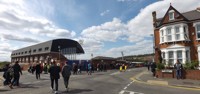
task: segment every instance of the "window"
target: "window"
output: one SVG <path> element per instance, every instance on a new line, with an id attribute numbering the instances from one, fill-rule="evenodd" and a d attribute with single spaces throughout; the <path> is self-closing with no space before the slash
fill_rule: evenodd
<path id="1" fill-rule="evenodd" d="M 187 50 L 186 53 L 186 61 L 189 61 L 189 50 Z"/>
<path id="2" fill-rule="evenodd" d="M 162 60 L 165 64 L 165 52 L 162 52 Z"/>
<path id="3" fill-rule="evenodd" d="M 162 29 L 160 33 L 161 33 L 161 42 L 164 42 L 164 31 Z"/>
<path id="4" fill-rule="evenodd" d="M 175 38 L 176 40 L 180 40 L 180 32 L 179 27 L 175 27 Z"/>
<path id="5" fill-rule="evenodd" d="M 47 51 L 49 48 L 50 47 L 45 47 L 45 51 Z"/>
<path id="6" fill-rule="evenodd" d="M 172 28 L 167 28 L 167 41 L 171 41 L 172 40 L 171 29 Z"/>
<path id="7" fill-rule="evenodd" d="M 174 20 L 174 12 L 169 12 L 169 20 Z"/>
<path id="8" fill-rule="evenodd" d="M 182 27 L 184 28 L 184 39 L 189 39 L 187 33 L 187 27 L 186 26 Z"/>
<path id="9" fill-rule="evenodd" d="M 36 49 L 34 49 L 33 52 L 36 52 Z"/>
<path id="10" fill-rule="evenodd" d="M 174 55 L 173 51 L 169 51 L 169 63 L 168 61 L 169 65 L 170 65 L 174 64 Z"/>
<path id="11" fill-rule="evenodd" d="M 25 51 L 25 54 L 27 54 L 27 51 Z"/>
<path id="12" fill-rule="evenodd" d="M 180 50 L 178 51 L 177 52 L 177 58 L 180 63 L 182 63 L 182 51 Z"/>
<path id="13" fill-rule="evenodd" d="M 200 39 L 200 24 L 196 25 L 196 27 L 197 39 Z"/>
<path id="14" fill-rule="evenodd" d="M 42 48 L 39 48 L 38 51 L 41 52 L 42 50 Z"/>
<path id="15" fill-rule="evenodd" d="M 21 52 L 22 56 L 24 52 Z"/>

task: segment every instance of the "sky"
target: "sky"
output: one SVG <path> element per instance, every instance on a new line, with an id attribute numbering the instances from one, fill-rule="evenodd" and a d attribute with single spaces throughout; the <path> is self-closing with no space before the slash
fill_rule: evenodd
<path id="1" fill-rule="evenodd" d="M 174 7 L 180 12 L 186 12 L 191 10 L 195 10 L 200 4 L 199 0 L 0 0 L 0 61 L 10 61 L 10 56 L 12 51 L 21 48 L 54 39 L 64 38 L 71 39 L 78 41 L 82 40 L 83 42 L 82 46 L 86 54 L 78 55 L 76 59 L 92 59 L 91 54 L 93 54 L 93 57 L 99 56 L 116 57 L 120 57 L 122 51 L 125 56 L 133 55 L 148 54 L 153 53 L 153 37 L 149 35 L 153 34 L 152 16 L 152 12 L 156 11 L 157 15 L 157 19 L 163 17 L 170 5 L 170 3 Z"/>

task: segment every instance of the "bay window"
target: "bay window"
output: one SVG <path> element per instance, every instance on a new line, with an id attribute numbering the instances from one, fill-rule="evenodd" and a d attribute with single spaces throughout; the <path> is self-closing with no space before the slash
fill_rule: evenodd
<path id="1" fill-rule="evenodd" d="M 180 32 L 179 27 L 175 27 L 175 38 L 176 40 L 180 40 Z"/>
<path id="2" fill-rule="evenodd" d="M 180 50 L 178 51 L 177 52 L 177 58 L 180 63 L 182 63 L 182 51 Z"/>
<path id="3" fill-rule="evenodd" d="M 173 51 L 169 51 L 168 53 L 169 57 L 168 55 L 169 59 L 168 64 L 171 65 L 174 63 L 174 52 Z"/>
<path id="4" fill-rule="evenodd" d="M 171 41 L 172 39 L 172 37 L 171 28 L 167 28 L 167 41 Z"/>
<path id="5" fill-rule="evenodd" d="M 200 39 L 200 24 L 197 24 L 196 27 L 197 39 Z"/>
<path id="6" fill-rule="evenodd" d="M 181 41 L 189 41 L 188 32 L 188 28 L 187 24 L 182 23 L 180 24 L 179 24 L 167 26 L 160 28 L 159 35 L 160 33 L 160 43 L 170 42 Z M 199 40 L 200 38 L 200 24 L 197 30 L 199 30 Z"/>

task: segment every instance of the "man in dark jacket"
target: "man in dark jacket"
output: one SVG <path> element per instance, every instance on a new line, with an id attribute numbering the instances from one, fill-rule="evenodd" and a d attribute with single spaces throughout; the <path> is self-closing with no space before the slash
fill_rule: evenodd
<path id="1" fill-rule="evenodd" d="M 20 73 L 22 76 L 22 73 L 20 65 L 18 63 L 20 62 L 16 61 L 12 68 L 13 68 L 14 74 L 14 78 L 10 85 L 8 86 L 12 89 L 14 87 L 12 87 L 15 82 L 17 87 L 18 85 L 19 87 L 19 83 Z"/>
<path id="2" fill-rule="evenodd" d="M 67 63 L 63 66 L 62 71 L 62 75 L 63 77 L 66 90 L 68 91 L 68 83 L 71 73 L 71 66 L 67 64 L 69 62 L 65 62 Z"/>
<path id="3" fill-rule="evenodd" d="M 153 74 L 153 78 L 154 76 L 155 78 L 156 66 L 155 62 L 152 62 L 151 66 L 151 70 Z"/>
<path id="4" fill-rule="evenodd" d="M 180 63 L 178 59 L 176 63 L 174 66 L 174 67 L 176 70 L 176 75 L 177 79 L 182 79 L 182 73 L 183 67 L 181 63 Z"/>
<path id="5" fill-rule="evenodd" d="M 4 73 L 3 76 L 5 79 L 4 83 L 3 81 L 4 85 L 9 85 L 11 83 L 11 79 L 13 75 L 11 75 L 12 73 L 10 72 L 13 72 L 13 68 L 9 65 L 11 64 L 6 64 L 6 65 L 3 69 Z"/>
<path id="6" fill-rule="evenodd" d="M 35 65 L 36 75 L 36 79 L 40 79 L 40 74 L 42 70 L 41 71 L 41 67 L 39 63 L 37 63 L 36 67 Z"/>
<path id="7" fill-rule="evenodd" d="M 49 70 L 51 82 L 51 87 L 53 91 L 54 89 L 54 80 L 55 82 L 55 86 L 56 90 L 55 88 L 55 93 L 59 92 L 58 91 L 58 80 L 60 77 L 59 72 L 60 74 L 61 68 L 60 70 L 60 66 L 57 66 L 55 61 L 53 61 L 52 65 Z"/>

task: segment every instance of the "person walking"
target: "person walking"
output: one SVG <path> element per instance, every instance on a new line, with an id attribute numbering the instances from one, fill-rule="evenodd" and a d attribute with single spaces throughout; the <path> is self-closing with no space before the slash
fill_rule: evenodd
<path id="1" fill-rule="evenodd" d="M 156 79 L 155 73 L 156 75 L 156 66 L 155 62 L 152 62 L 151 66 L 151 70 L 153 74 L 153 78 L 154 76 Z"/>
<path id="2" fill-rule="evenodd" d="M 4 68 L 3 69 L 4 73 L 3 76 L 5 80 L 3 83 L 5 85 L 9 85 L 11 82 L 11 80 L 14 74 L 14 70 L 13 69 L 10 65 L 11 64 L 6 64 Z"/>
<path id="3" fill-rule="evenodd" d="M 51 82 L 51 88 L 54 92 L 54 81 L 55 83 L 55 92 L 53 93 L 57 94 L 58 92 L 58 80 L 60 77 L 59 72 L 60 74 L 61 68 L 60 70 L 60 66 L 57 66 L 55 60 L 54 62 L 53 60 L 52 65 L 49 69 L 50 76 Z"/>
<path id="4" fill-rule="evenodd" d="M 91 75 L 92 69 L 91 63 L 89 63 L 87 67 L 88 69 L 88 75 Z"/>
<path id="5" fill-rule="evenodd" d="M 174 67 L 176 70 L 176 75 L 177 79 L 182 79 L 182 71 L 183 67 L 181 63 L 180 63 L 178 59 L 176 63 L 174 66 Z"/>
<path id="6" fill-rule="evenodd" d="M 78 65 L 78 73 L 81 74 L 82 68 L 82 66 L 81 61 Z"/>
<path id="7" fill-rule="evenodd" d="M 9 86 L 12 90 L 13 88 L 13 86 L 15 82 L 16 86 L 19 86 L 20 73 L 22 76 L 22 73 L 20 65 L 18 63 L 20 62 L 16 61 L 14 65 L 12 67 L 14 72 L 14 76 L 13 74 L 14 78 L 10 85 Z"/>
<path id="8" fill-rule="evenodd" d="M 35 67 L 36 75 L 36 79 L 40 79 L 40 74 L 42 70 L 41 71 L 41 66 L 38 62 L 37 65 Z"/>
<path id="9" fill-rule="evenodd" d="M 62 68 L 62 76 L 64 80 L 64 84 L 67 91 L 68 93 L 69 87 L 68 89 L 69 80 L 71 73 L 71 66 L 66 63 L 68 63 L 67 60 L 65 64 Z"/>

